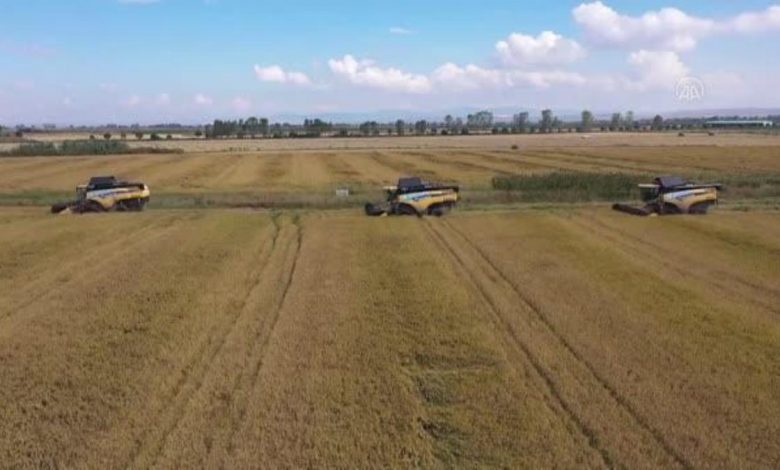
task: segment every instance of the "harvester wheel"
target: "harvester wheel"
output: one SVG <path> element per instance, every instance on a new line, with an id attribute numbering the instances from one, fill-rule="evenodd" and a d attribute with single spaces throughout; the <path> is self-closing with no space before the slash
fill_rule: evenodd
<path id="1" fill-rule="evenodd" d="M 105 212 L 106 210 L 101 204 L 92 200 L 90 200 L 83 203 L 80 208 L 80 213 L 87 213 L 91 212 L 96 213 Z"/>
<path id="2" fill-rule="evenodd" d="M 399 204 L 396 208 L 396 213 L 400 215 L 413 215 L 420 216 L 416 209 L 415 209 L 411 206 L 407 204 Z"/>
<path id="3" fill-rule="evenodd" d="M 679 208 L 673 204 L 665 203 L 662 207 L 662 211 L 659 213 L 662 215 L 676 215 L 681 214 L 681 212 Z"/>
<path id="4" fill-rule="evenodd" d="M 449 213 L 452 207 L 450 204 L 436 204 L 428 208 L 428 214 L 437 217 L 441 217 Z"/>
<path id="5" fill-rule="evenodd" d="M 703 202 L 692 205 L 689 209 L 689 214 L 698 215 L 706 215 L 711 205 L 711 204 L 706 202 Z"/>
<path id="6" fill-rule="evenodd" d="M 376 217 L 384 215 L 386 211 L 381 207 L 377 205 L 370 203 L 366 203 L 364 207 L 365 213 L 369 216 Z"/>
<path id="7" fill-rule="evenodd" d="M 140 199 L 130 199 L 121 202 L 118 206 L 119 211 L 132 211 L 136 212 L 138 211 L 142 211 L 144 206 L 144 201 Z"/>

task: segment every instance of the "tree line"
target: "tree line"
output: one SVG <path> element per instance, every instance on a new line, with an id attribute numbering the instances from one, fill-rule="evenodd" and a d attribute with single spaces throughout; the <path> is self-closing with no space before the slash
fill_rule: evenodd
<path id="1" fill-rule="evenodd" d="M 143 127 L 137 124 L 129 126 L 108 125 L 95 127 L 67 127 L 73 131 L 94 132 L 109 141 L 115 136 L 123 140 L 130 138 L 155 140 L 172 139 L 172 132 L 193 134 L 198 138 L 293 138 L 329 136 L 336 137 L 358 136 L 459 135 L 496 133 L 509 134 L 521 134 L 600 131 L 605 132 L 707 129 L 706 121 L 721 119 L 739 120 L 745 118 L 737 117 L 681 118 L 666 120 L 659 114 L 652 118 L 637 119 L 633 111 L 615 112 L 608 118 L 598 118 L 589 110 L 582 110 L 578 120 L 564 120 L 555 115 L 551 109 L 545 109 L 533 118 L 528 111 L 517 112 L 509 119 L 496 120 L 491 111 L 480 111 L 463 117 L 447 115 L 440 120 L 420 120 L 408 122 L 402 119 L 390 122 L 366 121 L 359 124 L 333 123 L 317 118 L 305 119 L 302 124 L 280 123 L 271 123 L 268 118 L 256 117 L 234 120 L 216 120 L 205 126 L 184 126 L 180 124 L 163 124 Z M 14 136 L 20 139 L 27 134 L 57 131 L 56 125 L 46 125 L 41 129 L 34 126 L 17 125 L 13 128 L 0 126 L 0 137 Z M 753 119 L 765 119 L 780 124 L 780 116 L 770 116 Z"/>
<path id="2" fill-rule="evenodd" d="M 544 109 L 535 121 L 528 112 L 520 112 L 514 115 L 510 121 L 497 121 L 492 112 L 486 110 L 467 115 L 465 118 L 447 115 L 440 121 L 419 120 L 410 122 L 401 119 L 391 122 L 365 121 L 359 124 L 336 124 L 318 119 L 305 119 L 302 124 L 272 123 L 266 118 L 251 117 L 246 119 L 232 120 L 216 120 L 211 124 L 206 126 L 202 135 L 208 138 L 214 138 L 319 137 L 325 135 L 340 137 L 352 136 L 457 135 L 465 135 L 473 133 L 542 133 L 565 132 L 588 132 L 596 130 L 615 132 L 645 130 L 659 131 L 673 128 L 659 115 L 651 120 L 637 120 L 632 111 L 614 113 L 609 120 L 598 120 L 590 110 L 582 111 L 580 120 L 575 122 L 561 120 L 549 109 Z"/>

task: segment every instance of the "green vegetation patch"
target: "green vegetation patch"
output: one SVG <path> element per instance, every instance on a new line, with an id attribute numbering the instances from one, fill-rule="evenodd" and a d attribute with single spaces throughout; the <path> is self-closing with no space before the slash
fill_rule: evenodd
<path id="1" fill-rule="evenodd" d="M 41 142 L 37 142 L 25 143 L 13 149 L 4 152 L 0 152 L 0 156 L 22 157 L 25 156 L 60 156 L 93 155 L 138 154 L 163 153 L 182 153 L 181 149 L 166 149 L 155 147 L 132 148 L 124 142 L 107 140 L 76 140 L 72 141 L 65 141 L 58 145 L 53 143 Z"/>
<path id="2" fill-rule="evenodd" d="M 634 174 L 616 173 L 558 172 L 534 175 L 507 175 L 497 176 L 492 179 L 492 188 L 496 190 L 516 193 L 514 199 L 530 202 L 544 201 L 563 202 L 598 201 L 606 200 L 635 198 L 639 195 L 637 187 L 639 183 L 649 181 L 649 177 Z"/>

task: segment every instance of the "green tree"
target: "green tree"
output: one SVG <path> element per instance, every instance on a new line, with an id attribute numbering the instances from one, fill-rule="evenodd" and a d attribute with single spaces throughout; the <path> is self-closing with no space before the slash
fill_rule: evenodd
<path id="1" fill-rule="evenodd" d="M 428 127 L 428 122 L 425 120 L 420 120 L 415 123 L 415 132 L 419 135 L 423 135 L 427 133 Z"/>
<path id="2" fill-rule="evenodd" d="M 613 113 L 612 116 L 610 125 L 610 129 L 614 131 L 619 130 L 620 128 L 623 124 L 623 118 L 621 113 L 617 112 L 618 113 Z"/>
<path id="3" fill-rule="evenodd" d="M 656 115 L 653 120 L 652 122 L 652 126 L 651 127 L 653 131 L 659 131 L 663 130 L 664 126 L 664 120 L 662 116 L 660 115 Z"/>
<path id="4" fill-rule="evenodd" d="M 594 117 L 591 111 L 585 109 L 582 113 L 581 122 L 581 126 L 584 131 L 589 131 L 592 129 L 594 122 Z"/>
<path id="5" fill-rule="evenodd" d="M 397 135 L 401 136 L 405 135 L 406 128 L 406 124 L 403 120 L 399 119 L 400 120 L 397 120 L 395 124 L 396 132 Z"/>
<path id="6" fill-rule="evenodd" d="M 194 134 L 195 137 L 199 138 L 203 136 L 203 132 L 200 130 L 196 130 Z"/>
<path id="7" fill-rule="evenodd" d="M 261 118 L 259 124 L 259 128 L 261 135 L 266 136 L 269 134 L 269 120 L 266 118 Z"/>
<path id="8" fill-rule="evenodd" d="M 444 119 L 444 123 L 447 130 L 449 131 L 453 130 L 454 122 L 454 117 L 448 114 Z"/>
<path id="9" fill-rule="evenodd" d="M 529 112 L 521 112 L 514 115 L 513 118 L 513 126 L 516 131 L 521 133 L 525 133 L 528 131 L 529 123 Z"/>
<path id="10" fill-rule="evenodd" d="M 140 132 L 137 132 L 136 131 L 135 136 L 137 140 L 142 140 L 144 137 L 144 133 Z"/>
<path id="11" fill-rule="evenodd" d="M 634 112 L 632 111 L 627 111 L 625 115 L 624 121 L 626 128 L 630 130 L 634 128 L 635 127 L 635 123 Z"/>
<path id="12" fill-rule="evenodd" d="M 489 111 L 481 111 L 474 114 L 469 114 L 467 117 L 467 126 L 471 129 L 478 129 L 483 130 L 491 128 L 493 125 L 494 118 L 492 113 Z"/>
<path id="13" fill-rule="evenodd" d="M 112 134 L 108 132 L 106 132 L 103 136 L 106 141 L 107 141 L 111 140 L 112 136 Z"/>
<path id="14" fill-rule="evenodd" d="M 259 122 L 258 118 L 254 117 L 249 117 L 244 124 L 246 132 L 247 132 L 254 138 L 255 135 L 259 133 Z"/>
<path id="15" fill-rule="evenodd" d="M 546 133 L 552 132 L 551 131 L 554 118 L 553 114 L 551 109 L 546 109 L 542 111 L 542 118 L 540 124 L 540 128 L 541 132 Z"/>

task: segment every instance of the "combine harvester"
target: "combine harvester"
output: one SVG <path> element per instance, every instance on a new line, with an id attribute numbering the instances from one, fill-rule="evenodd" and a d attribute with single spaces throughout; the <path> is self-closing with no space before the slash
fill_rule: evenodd
<path id="1" fill-rule="evenodd" d="M 142 211 L 150 198 L 150 190 L 144 183 L 119 181 L 113 176 L 103 176 L 101 177 L 92 177 L 87 185 L 78 185 L 76 191 L 77 199 L 69 202 L 56 204 L 51 207 L 51 212 L 55 214 L 83 213 L 92 212 L 104 212 L 113 210 L 120 211 Z"/>
<path id="2" fill-rule="evenodd" d="M 389 186 L 384 188 L 387 194 L 386 204 L 382 205 L 368 203 L 364 206 L 366 214 L 370 216 L 399 215 L 415 215 L 420 217 L 424 215 L 443 216 L 456 206 L 459 199 L 459 187 L 455 185 L 445 185 L 425 182 L 416 176 L 409 178 L 399 178 L 397 186 Z"/>
<path id="3" fill-rule="evenodd" d="M 665 176 L 656 178 L 652 184 L 640 184 L 639 186 L 645 206 L 641 208 L 620 204 L 614 204 L 612 209 L 633 215 L 642 216 L 684 214 L 707 214 L 710 207 L 718 203 L 718 193 L 722 188 L 722 184 L 697 184 L 689 182 L 679 177 Z"/>

